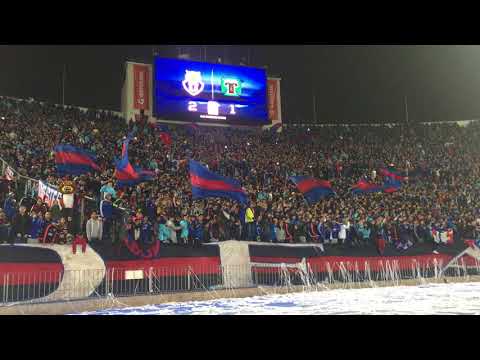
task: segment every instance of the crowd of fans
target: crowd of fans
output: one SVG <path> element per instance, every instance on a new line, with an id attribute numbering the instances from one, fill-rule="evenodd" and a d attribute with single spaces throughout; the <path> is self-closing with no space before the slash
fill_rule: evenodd
<path id="1" fill-rule="evenodd" d="M 313 242 L 330 246 L 359 247 L 378 245 L 379 240 L 402 251 L 418 243 L 432 243 L 432 251 L 436 251 L 442 234 L 452 234 L 456 242 L 480 236 L 480 218 L 477 206 L 480 192 L 479 125 L 475 123 L 462 127 L 452 124 L 364 127 L 326 127 L 322 128 L 290 127 L 279 133 L 254 129 L 241 129 L 206 127 L 195 129 L 184 126 L 170 127 L 173 143 L 169 147 L 160 140 L 158 130 L 143 118 L 132 120 L 128 123 L 113 113 L 56 106 L 29 100 L 22 100 L 0 97 L 0 111 L 2 130 L 0 138 L 0 156 L 22 175 L 41 180 L 54 186 L 64 179 L 56 176 L 53 149 L 58 143 L 68 143 L 95 152 L 103 172 L 72 177 L 76 185 L 76 200 L 86 196 L 94 199 L 83 223 L 79 223 L 79 201 L 75 202 L 74 213 L 69 213 L 56 201 L 50 208 L 40 199 L 34 204 L 15 190 L 18 185 L 3 178 L 0 184 L 0 200 L 4 210 L 0 214 L 0 242 L 48 241 L 69 242 L 74 235 L 83 234 L 89 241 L 111 243 L 119 239 L 114 224 L 124 226 L 130 240 L 148 244 L 156 240 L 166 243 L 197 246 L 202 243 L 233 239 L 270 242 Z M 192 201 L 187 162 L 189 158 L 202 162 L 211 170 L 240 181 L 249 195 L 251 202 L 247 207 L 223 198 Z M 123 138 L 132 130 L 136 136 L 128 148 L 131 164 L 156 172 L 155 180 L 127 188 L 119 188 L 113 178 L 114 160 L 120 156 Z M 387 165 L 418 175 L 417 169 L 422 169 L 421 176 L 409 177 L 398 192 L 353 195 L 350 188 L 362 178 L 375 183 L 384 182 L 377 170 Z M 287 178 L 295 175 L 306 175 L 331 181 L 336 195 L 309 206 L 302 195 Z"/>

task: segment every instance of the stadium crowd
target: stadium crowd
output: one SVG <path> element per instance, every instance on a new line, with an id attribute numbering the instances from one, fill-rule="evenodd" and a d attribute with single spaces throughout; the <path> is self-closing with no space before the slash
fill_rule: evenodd
<path id="1" fill-rule="evenodd" d="M 168 146 L 160 140 L 158 130 L 142 118 L 127 122 L 111 112 L 65 108 L 35 101 L 0 97 L 0 112 L 2 128 L 0 139 L 0 157 L 21 174 L 57 186 L 66 179 L 56 176 L 53 147 L 61 143 L 68 143 L 95 152 L 102 172 L 72 177 L 76 188 L 72 213 L 58 202 L 49 207 L 40 199 L 32 202 L 18 186 L 19 180 L 9 181 L 3 176 L 0 183 L 0 199 L 3 209 L 0 213 L 0 242 L 53 241 L 52 229 L 56 235 L 55 241 L 69 242 L 77 235 L 84 235 L 88 240 L 109 243 L 119 240 L 113 225 L 121 223 L 130 239 L 148 244 L 156 240 L 166 243 L 197 246 L 202 243 L 235 239 L 270 242 L 314 242 L 324 245 L 351 247 L 377 246 L 378 252 L 383 252 L 384 246 L 394 246 L 401 252 L 418 243 L 431 243 L 434 252 L 445 241 L 440 237 L 453 235 L 454 240 L 477 239 L 480 235 L 480 218 L 477 207 L 480 192 L 479 125 L 472 123 L 467 128 L 452 124 L 363 127 L 325 127 L 321 128 L 289 127 L 280 133 L 258 129 L 243 129 L 178 126 L 170 129 L 172 144 Z M 214 198 L 192 201 L 187 158 L 201 162 L 213 171 L 240 181 L 250 197 L 250 206 L 243 206 L 230 200 Z M 113 177 L 114 159 L 119 158 L 123 139 L 132 130 L 136 138 L 130 143 L 129 156 L 132 164 L 156 172 L 155 180 L 127 188 L 119 188 Z M 353 195 L 350 188 L 362 178 L 379 185 L 384 181 L 377 170 L 387 164 L 410 174 L 399 191 L 390 194 L 380 193 Z M 302 195 L 287 178 L 295 175 L 306 175 L 331 181 L 336 194 L 309 206 Z M 93 198 L 83 224 L 79 223 L 80 200 L 85 196 Z"/>

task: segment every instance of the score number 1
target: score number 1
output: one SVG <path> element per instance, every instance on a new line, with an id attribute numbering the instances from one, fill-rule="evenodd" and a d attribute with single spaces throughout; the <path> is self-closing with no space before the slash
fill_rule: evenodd
<path id="1" fill-rule="evenodd" d="M 197 102 L 191 101 L 189 101 L 188 104 L 188 111 L 191 112 L 197 112 L 198 110 L 197 106 Z M 230 115 L 236 115 L 235 109 L 235 105 L 231 104 L 230 106 L 229 104 L 230 110 Z"/>

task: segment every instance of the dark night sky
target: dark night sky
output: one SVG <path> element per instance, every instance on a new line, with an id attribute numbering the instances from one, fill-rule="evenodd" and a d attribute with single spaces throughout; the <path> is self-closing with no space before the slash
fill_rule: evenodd
<path id="1" fill-rule="evenodd" d="M 284 121 L 311 121 L 313 116 L 312 93 L 316 93 L 317 107 L 317 117 L 320 122 L 345 122 L 404 121 L 404 95 L 408 96 L 409 117 L 412 121 L 461 120 L 480 118 L 480 101 L 476 98 L 480 85 L 480 46 L 344 46 L 305 46 L 256 45 L 252 46 L 208 46 L 208 55 L 213 61 L 217 53 L 237 60 L 250 49 L 252 65 L 257 66 L 269 65 L 271 75 L 278 75 L 283 78 L 282 91 Z M 66 104 L 119 110 L 122 79 L 122 64 L 126 59 L 151 61 L 151 46 L 6 46 L 0 46 L 0 94 L 21 97 L 32 97 L 57 103 L 61 103 L 61 75 L 63 63 L 67 64 Z M 177 52 L 174 46 L 160 46 L 160 54 L 172 57 Z M 199 47 L 190 47 L 200 52 Z"/>

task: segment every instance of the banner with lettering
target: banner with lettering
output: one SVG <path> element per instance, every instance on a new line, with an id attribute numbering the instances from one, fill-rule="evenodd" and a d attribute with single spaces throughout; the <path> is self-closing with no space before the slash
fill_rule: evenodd
<path id="1" fill-rule="evenodd" d="M 41 181 L 39 181 L 38 192 L 38 198 L 42 199 L 49 207 L 52 206 L 54 200 L 60 200 L 62 197 L 62 193 L 54 188 Z"/>
<path id="2" fill-rule="evenodd" d="M 134 109 L 145 110 L 150 110 L 149 101 L 149 67 L 146 65 L 133 64 L 133 68 L 134 90 Z"/>

